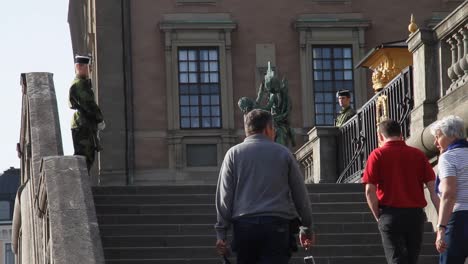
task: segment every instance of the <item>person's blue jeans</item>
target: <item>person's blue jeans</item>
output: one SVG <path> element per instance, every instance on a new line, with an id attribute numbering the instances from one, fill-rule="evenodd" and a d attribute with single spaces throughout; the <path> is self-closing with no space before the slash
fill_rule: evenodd
<path id="1" fill-rule="evenodd" d="M 444 253 L 440 255 L 440 264 L 464 264 L 466 258 L 468 258 L 468 209 L 463 211 L 459 211 L 452 213 L 451 217 L 448 223 L 445 235 L 448 247 Z"/>
<path id="2" fill-rule="evenodd" d="M 233 221 L 233 250 L 237 255 L 237 264 L 287 264 L 289 261 L 289 236 L 289 220 L 283 218 L 270 216 L 261 216 L 257 217 L 242 217 Z"/>

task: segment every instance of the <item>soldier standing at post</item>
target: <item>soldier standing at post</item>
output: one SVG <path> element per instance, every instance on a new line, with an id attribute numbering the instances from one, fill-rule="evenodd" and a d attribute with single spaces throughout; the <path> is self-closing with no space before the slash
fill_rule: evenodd
<path id="1" fill-rule="evenodd" d="M 341 105 L 341 110 L 335 121 L 335 126 L 340 127 L 350 119 L 356 114 L 356 112 L 351 106 L 351 95 L 349 90 L 341 90 L 336 93 L 336 94 L 340 107 Z"/>
<path id="2" fill-rule="evenodd" d="M 69 100 L 70 108 L 76 110 L 73 116 L 71 126 L 74 149 L 74 155 L 80 155 L 85 156 L 88 172 L 90 171 L 95 158 L 95 151 L 102 151 L 97 134 L 98 130 L 103 130 L 105 125 L 102 113 L 95 100 L 94 94 L 89 76 L 90 69 L 89 66 L 91 58 L 87 56 L 81 56 L 77 55 L 75 58 L 75 68 L 76 76 L 69 90 Z"/>

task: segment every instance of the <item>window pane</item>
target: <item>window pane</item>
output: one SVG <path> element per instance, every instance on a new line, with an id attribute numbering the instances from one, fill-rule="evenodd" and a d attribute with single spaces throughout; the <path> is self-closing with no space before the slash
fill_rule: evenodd
<path id="1" fill-rule="evenodd" d="M 181 127 L 184 128 L 190 128 L 190 119 L 188 118 L 181 118 Z"/>
<path id="2" fill-rule="evenodd" d="M 342 48 L 334 48 L 333 53 L 334 53 L 333 56 L 335 58 L 342 58 L 343 56 L 343 52 Z"/>
<path id="3" fill-rule="evenodd" d="M 209 63 L 207 62 L 201 62 L 200 65 L 200 71 L 203 72 L 208 72 L 209 70 Z"/>
<path id="4" fill-rule="evenodd" d="M 322 56 L 321 48 L 314 48 L 313 51 L 313 57 L 316 58 L 321 58 Z"/>
<path id="5" fill-rule="evenodd" d="M 332 75 L 331 73 L 333 72 L 329 71 L 324 71 L 323 74 L 323 79 L 326 80 L 332 80 Z"/>
<path id="6" fill-rule="evenodd" d="M 189 76 L 189 82 L 192 83 L 196 83 L 197 81 L 197 74 L 195 73 L 190 73 Z"/>
<path id="7" fill-rule="evenodd" d="M 210 76 L 210 82 L 213 83 L 217 83 L 219 82 L 218 78 L 218 74 L 216 73 L 211 73 Z"/>
<path id="8" fill-rule="evenodd" d="M 180 62 L 179 65 L 179 71 L 182 72 L 186 72 L 188 70 L 188 66 L 187 62 Z"/>
<path id="9" fill-rule="evenodd" d="M 179 76 L 180 82 L 183 83 L 188 83 L 188 74 L 186 73 L 180 73 Z"/>
<path id="10" fill-rule="evenodd" d="M 180 93 L 183 94 L 188 94 L 189 92 L 189 86 L 187 85 L 182 85 L 178 86 L 180 87 Z"/>
<path id="11" fill-rule="evenodd" d="M 343 69 L 343 61 L 341 60 L 335 60 L 334 63 L 334 69 Z"/>
<path id="12" fill-rule="evenodd" d="M 324 123 L 324 119 L 323 115 L 316 115 L 316 124 L 321 125 L 325 124 Z"/>
<path id="13" fill-rule="evenodd" d="M 325 118 L 325 124 L 330 125 L 334 125 L 334 119 L 333 115 L 326 115 Z"/>
<path id="14" fill-rule="evenodd" d="M 218 54 L 217 50 L 210 50 L 209 55 L 209 59 L 212 60 L 218 60 Z"/>
<path id="15" fill-rule="evenodd" d="M 343 80 L 344 76 L 344 72 L 342 71 L 335 71 L 335 79 L 338 80 Z"/>
<path id="16" fill-rule="evenodd" d="M 325 93 L 324 96 L 324 101 L 327 103 L 333 103 L 334 101 L 335 94 L 329 93 Z"/>
<path id="17" fill-rule="evenodd" d="M 333 114 L 334 112 L 333 108 L 334 108 L 332 104 L 326 104 L 325 107 L 325 112 L 331 114 L 329 113 Z"/>
<path id="18" fill-rule="evenodd" d="M 322 60 L 314 60 L 314 69 L 322 69 L 323 65 L 322 67 Z"/>
<path id="19" fill-rule="evenodd" d="M 315 91 L 322 91 L 323 89 L 323 82 L 322 82 L 316 81 L 318 82 L 314 82 L 314 87 Z"/>
<path id="20" fill-rule="evenodd" d="M 344 56 L 342 57 L 347 58 L 352 58 L 352 55 L 351 48 L 344 48 L 343 53 Z"/>
<path id="21" fill-rule="evenodd" d="M 321 114 L 319 113 L 324 113 L 324 105 L 322 104 L 317 104 L 316 103 L 315 108 L 316 113 Z"/>
<path id="22" fill-rule="evenodd" d="M 202 105 L 209 105 L 210 103 L 210 96 L 204 95 L 205 96 L 201 96 L 202 101 Z"/>
<path id="23" fill-rule="evenodd" d="M 331 60 L 323 60 L 323 69 L 329 69 L 333 68 L 331 66 Z"/>
<path id="24" fill-rule="evenodd" d="M 319 102 L 324 102 L 324 94 L 322 93 L 316 93 L 315 97 L 315 101 L 318 103 Z"/>
<path id="25" fill-rule="evenodd" d="M 196 51 L 194 50 L 189 50 L 188 53 L 188 59 L 191 61 L 195 61 L 196 59 Z"/>
<path id="26" fill-rule="evenodd" d="M 314 72 L 314 80 L 322 80 L 322 76 L 321 72 L 315 71 Z"/>
<path id="27" fill-rule="evenodd" d="M 212 127 L 221 127 L 221 119 L 219 117 L 215 117 L 211 119 L 212 123 Z"/>
<path id="28" fill-rule="evenodd" d="M 190 62 L 189 65 L 189 71 L 192 72 L 196 72 L 197 70 L 197 66 L 196 62 Z"/>
<path id="29" fill-rule="evenodd" d="M 187 51 L 185 50 L 179 50 L 179 60 L 182 61 L 186 61 L 187 59 Z"/>
<path id="30" fill-rule="evenodd" d="M 189 96 L 181 96 L 180 99 L 180 104 L 183 105 L 189 105 Z"/>
<path id="31" fill-rule="evenodd" d="M 352 61 L 351 59 L 347 59 L 345 60 L 344 61 L 344 68 L 347 69 L 352 69 Z"/>
<path id="32" fill-rule="evenodd" d="M 186 117 L 190 116 L 190 113 L 189 109 L 191 108 L 187 107 L 181 107 L 181 116 Z"/>
<path id="33" fill-rule="evenodd" d="M 211 98 L 211 104 L 214 105 L 219 105 L 219 96 L 217 95 L 212 95 Z"/>
<path id="34" fill-rule="evenodd" d="M 192 107 L 194 106 L 190 107 L 190 114 L 193 118 L 193 116 L 198 116 L 199 114 L 199 110 L 198 106 Z"/>
<path id="35" fill-rule="evenodd" d="M 198 105 L 199 101 L 198 98 L 198 96 L 190 96 L 190 105 Z"/>
<path id="36" fill-rule="evenodd" d="M 207 128 L 211 127 L 211 121 L 210 123 L 211 119 L 209 118 L 203 118 L 202 121 L 202 127 Z"/>
<path id="37" fill-rule="evenodd" d="M 345 81 L 344 84 L 344 89 L 352 90 L 353 88 L 353 81 Z"/>
<path id="38" fill-rule="evenodd" d="M 0 201 L 0 220 L 10 220 L 10 203 L 7 201 Z"/>
<path id="39" fill-rule="evenodd" d="M 192 128 L 196 128 L 200 127 L 199 120 L 199 118 L 191 118 L 191 126 Z"/>
<path id="40" fill-rule="evenodd" d="M 190 85 L 190 88 L 189 93 L 192 95 L 198 95 L 199 92 L 198 85 Z"/>
<path id="41" fill-rule="evenodd" d="M 211 107 L 211 112 L 212 116 L 220 116 L 220 114 L 219 107 L 217 106 L 213 106 L 215 107 Z"/>
<path id="42" fill-rule="evenodd" d="M 353 79 L 352 72 L 353 71 L 348 71 L 350 70 L 344 72 L 344 79 L 347 80 L 351 80 Z"/>
<path id="43" fill-rule="evenodd" d="M 210 116 L 210 107 L 205 106 L 203 107 L 202 108 L 202 116 Z"/>
<path id="44" fill-rule="evenodd" d="M 331 58 L 331 49 L 329 48 L 323 48 L 322 51 L 322 56 L 325 58 Z"/>
<path id="45" fill-rule="evenodd" d="M 206 94 L 210 93 L 210 86 L 205 84 L 203 85 L 201 85 L 201 92 L 202 94 Z"/>
<path id="46" fill-rule="evenodd" d="M 200 79 L 201 83 L 209 83 L 209 74 L 207 73 L 203 73 L 200 75 Z"/>
<path id="47" fill-rule="evenodd" d="M 210 62 L 210 71 L 218 71 L 218 62 Z"/>
<path id="48" fill-rule="evenodd" d="M 11 247 L 11 243 L 5 243 L 5 264 L 15 264 L 15 257 Z"/>
<path id="49" fill-rule="evenodd" d="M 208 60 L 209 56 L 208 58 L 208 50 L 200 50 L 200 60 Z"/>
<path id="50" fill-rule="evenodd" d="M 219 94 L 219 85 L 217 84 L 212 84 L 211 87 L 211 91 L 209 91 L 213 94 Z"/>
<path id="51" fill-rule="evenodd" d="M 333 82 L 329 81 L 325 82 L 324 83 L 324 90 L 327 91 L 334 91 L 333 88 Z"/>

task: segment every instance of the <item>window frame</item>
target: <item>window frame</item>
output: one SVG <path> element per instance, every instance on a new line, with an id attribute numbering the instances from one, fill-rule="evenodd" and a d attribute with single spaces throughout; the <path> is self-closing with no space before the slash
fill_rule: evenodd
<path id="1" fill-rule="evenodd" d="M 312 83 L 315 89 L 313 89 L 315 113 L 314 117 L 316 126 L 333 126 L 341 108 L 339 105 L 336 95 L 337 90 L 346 89 L 351 91 L 351 107 L 354 107 L 354 102 L 353 98 L 354 92 L 354 68 L 352 46 L 348 44 L 328 45 L 321 44 L 319 45 L 312 45 L 311 69 Z M 324 71 L 330 72 L 330 79 L 326 80 L 323 76 L 320 80 L 315 80 L 316 73 L 320 73 L 326 72 Z M 321 94 L 326 95 L 331 93 L 331 102 L 329 102 L 325 99 L 319 103 L 318 99 Z M 324 57 L 323 55 L 323 49 L 330 49 L 330 57 Z M 315 49 L 321 49 L 321 57 L 315 57 L 314 55 Z M 343 70 L 343 75 L 342 79 L 336 79 L 336 72 L 339 72 Z M 350 49 L 351 53 L 349 58 L 345 57 L 344 52 L 346 48 Z M 342 61 L 344 65 L 340 68 L 335 68 L 336 61 Z M 335 49 L 341 49 L 342 53 L 340 57 L 335 56 Z M 330 61 L 330 68 L 324 68 L 322 64 L 326 61 Z M 315 67 L 317 61 L 321 61 L 322 66 L 318 71 Z M 346 68 L 345 63 L 346 60 L 351 60 L 351 64 L 350 68 Z M 325 90 L 327 85 L 325 85 L 326 82 L 330 82 L 330 86 L 332 90 L 329 91 Z M 351 79 L 346 79 L 346 71 L 351 71 Z M 324 112 L 318 112 L 317 109 L 319 105 L 323 105 Z M 351 81 L 351 85 L 349 89 L 345 84 L 346 81 Z M 337 87 L 337 82 L 343 82 L 343 87 Z M 332 120 L 327 123 L 327 116 L 332 116 Z M 322 84 L 320 91 L 317 85 L 320 81 Z M 331 112 L 326 111 L 327 107 L 331 105 Z M 324 122 L 319 122 L 319 116 L 323 117 Z"/>
<path id="2" fill-rule="evenodd" d="M 179 108 L 179 128 L 184 130 L 203 129 L 221 129 L 223 125 L 222 113 L 223 111 L 222 107 L 221 80 L 219 47 L 213 46 L 197 46 L 193 47 L 187 46 L 179 46 L 177 50 L 177 76 L 178 84 L 177 82 L 179 102 L 178 106 Z M 197 78 L 197 82 L 191 83 L 189 79 L 186 85 L 200 86 L 196 95 L 198 96 L 198 127 L 192 127 L 192 115 L 191 113 L 192 105 L 190 101 L 192 95 L 189 91 L 187 94 L 181 92 L 181 73 L 180 66 L 182 61 L 188 63 L 186 73 L 190 75 L 190 73 L 196 73 Z M 219 118 L 219 126 L 215 126 L 205 127 L 203 124 L 203 106 L 202 97 L 208 95 L 210 96 L 210 104 L 206 106 L 210 107 L 210 116 L 204 116 L 211 119 L 210 124 L 213 122 L 213 118 Z M 211 71 L 210 63 L 215 61 L 211 60 L 209 56 L 207 60 L 201 60 L 199 56 L 201 50 L 208 50 L 209 53 L 212 50 L 216 50 L 217 60 L 216 59 L 217 66 L 216 71 Z M 214 83 L 210 82 L 206 83 L 201 82 L 200 78 L 202 73 L 208 73 L 211 79 L 211 73 L 217 73 L 218 82 Z M 192 51 L 196 51 L 197 56 L 194 60 L 190 60 L 187 56 L 187 60 L 181 61 L 180 58 L 180 50 Z M 204 94 L 201 89 L 202 84 L 217 84 L 217 94 L 207 93 L 209 94 Z M 183 127 L 183 120 L 185 117 L 182 112 L 182 107 L 189 107 L 189 113 L 188 117 L 189 121 L 189 127 Z M 183 105 L 181 100 L 184 95 L 189 97 L 189 103 L 187 106 Z M 209 64 L 208 71 L 201 71 L 201 63 L 205 62 Z M 212 95 L 218 96 L 218 104 L 211 104 L 211 98 Z M 195 71 L 190 71 L 190 62 L 195 62 L 197 66 Z M 211 114 L 212 107 L 218 107 L 218 115 L 216 116 Z"/>

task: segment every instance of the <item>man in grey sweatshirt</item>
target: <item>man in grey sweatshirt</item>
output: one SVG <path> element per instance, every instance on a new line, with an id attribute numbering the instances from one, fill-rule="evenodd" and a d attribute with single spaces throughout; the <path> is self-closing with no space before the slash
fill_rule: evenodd
<path id="1" fill-rule="evenodd" d="M 295 159 L 289 149 L 274 142 L 275 133 L 271 114 L 267 111 L 255 109 L 244 116 L 244 124 L 246 136 L 244 142 L 232 147 L 226 154 L 220 172 L 216 194 L 217 222 L 215 226 L 217 237 L 216 247 L 219 254 L 224 255 L 227 250 L 226 234 L 232 223 L 233 229 L 233 243 L 232 248 L 237 254 L 237 264 L 243 264 L 250 263 L 287 264 L 290 257 L 289 247 L 290 243 L 289 222 L 299 216 L 303 226 L 310 231 L 312 230 L 312 220 L 310 202 L 301 171 Z M 312 233 L 305 234 L 313 243 L 314 238 Z"/>

